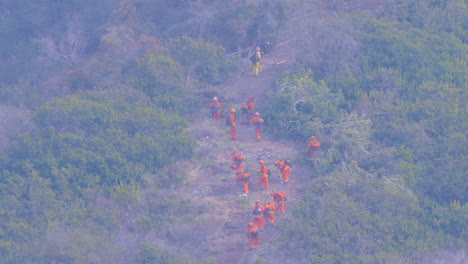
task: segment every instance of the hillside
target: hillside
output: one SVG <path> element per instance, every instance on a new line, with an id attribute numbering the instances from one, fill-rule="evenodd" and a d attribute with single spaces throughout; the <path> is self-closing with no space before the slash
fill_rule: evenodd
<path id="1" fill-rule="evenodd" d="M 5 0 L 0 10 L 0 168 L 0 264 L 33 263 L 128 263 L 143 264 L 166 263 L 253 263 L 330 264 L 341 263 L 466 263 L 468 234 L 467 135 L 468 39 L 466 2 L 457 0 L 392 0 L 388 1 L 258 0 L 105 0 L 101 1 Z M 276 212 L 277 221 L 260 232 L 261 245 L 250 250 L 246 233 L 255 201 L 272 202 L 271 191 L 287 192 L 286 213 Z M 256 141 L 253 125 L 241 124 L 240 108 L 251 97 L 265 122 L 261 142 Z M 245 195 L 230 165 L 233 148 L 245 155 L 245 167 L 251 174 L 250 194 Z M 260 76 L 253 75 L 249 57 L 257 45 L 270 41 L 273 49 L 263 54 Z M 289 159 L 293 161 L 290 183 L 280 184 L 276 161 Z M 264 160 L 273 173 L 269 191 L 259 187 L 259 160 Z M 239 140 L 230 140 L 226 118 L 231 107 L 237 110 Z M 312 134 L 322 142 L 317 159 L 307 159 L 306 146 Z M 215 95 L 223 105 L 221 122 L 212 121 L 208 106 Z"/>

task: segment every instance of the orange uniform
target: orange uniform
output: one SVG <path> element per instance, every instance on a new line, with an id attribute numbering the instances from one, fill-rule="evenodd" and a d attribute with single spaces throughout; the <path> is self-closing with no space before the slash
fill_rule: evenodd
<path id="1" fill-rule="evenodd" d="M 229 118 L 230 130 L 230 139 L 233 140 L 237 140 L 238 136 L 236 128 L 236 120 L 235 109 L 231 109 L 231 112 L 228 117 Z"/>
<path id="2" fill-rule="evenodd" d="M 220 102 L 219 102 L 217 97 L 214 97 L 212 102 L 210 104 L 209 109 L 210 107 L 210 112 L 212 116 L 214 121 L 220 121 L 221 119 L 221 108 L 222 106 Z"/>
<path id="3" fill-rule="evenodd" d="M 254 111 L 254 101 L 253 103 L 254 98 L 252 97 L 250 97 L 246 105 L 247 107 L 246 120 L 250 120 L 251 116 Z"/>
<path id="4" fill-rule="evenodd" d="M 260 119 L 260 115 L 257 111 L 252 119 L 252 122 L 251 122 L 254 126 L 256 137 L 257 141 L 261 141 L 261 129 L 264 123 L 264 121 L 261 117 Z"/>
<path id="5" fill-rule="evenodd" d="M 285 184 L 286 183 L 289 181 L 290 175 L 291 167 L 285 164 L 283 168 L 283 173 L 282 177 Z"/>
<path id="6" fill-rule="evenodd" d="M 255 107 L 254 104 L 254 98 L 250 96 L 246 104 L 240 108 L 242 112 L 243 116 L 243 121 L 240 123 L 248 124 L 248 123 L 251 119 L 251 117 Z"/>
<path id="7" fill-rule="evenodd" d="M 311 139 L 308 144 L 306 148 L 306 150 L 308 153 L 308 158 L 317 157 L 321 146 L 320 140 L 319 142 L 314 135 L 313 137 L 312 135 Z"/>
<path id="8" fill-rule="evenodd" d="M 261 205 L 259 200 L 256 200 L 256 203 L 253 209 L 254 220 L 254 224 L 258 226 L 260 228 L 258 229 L 263 229 L 264 223 L 263 215 L 265 210 L 265 206 Z"/>
<path id="9" fill-rule="evenodd" d="M 272 196 L 274 201 L 277 205 L 275 210 L 277 211 L 279 210 L 283 213 L 285 213 L 285 209 L 286 193 L 280 192 L 272 192 L 271 195 Z"/>
<path id="10" fill-rule="evenodd" d="M 250 173 L 248 172 L 244 173 L 240 173 L 240 176 L 238 173 L 237 179 L 241 179 L 241 180 L 243 183 L 243 189 L 245 194 L 248 194 L 249 192 L 249 185 L 251 181 L 250 178 Z"/>
<path id="11" fill-rule="evenodd" d="M 274 213 L 276 209 L 274 204 L 270 202 L 265 206 L 264 217 L 265 215 L 265 223 L 268 223 L 269 220 L 272 225 L 275 221 L 275 215 Z"/>
<path id="12" fill-rule="evenodd" d="M 259 180 L 259 186 L 266 186 L 264 187 L 268 190 L 270 186 L 269 181 L 270 170 L 268 168 L 265 163 L 265 161 L 261 160 L 259 162 L 261 167 L 260 168 L 260 172 L 261 176 Z"/>
<path id="13" fill-rule="evenodd" d="M 250 241 L 250 246 L 252 249 L 255 245 L 259 246 L 260 244 L 259 232 L 259 228 L 253 223 L 249 223 L 248 225 L 247 236 Z"/>
<path id="14" fill-rule="evenodd" d="M 290 175 L 291 167 L 286 164 L 285 162 L 281 161 L 277 161 L 275 164 L 277 167 L 279 171 L 281 178 L 281 183 L 286 183 L 289 181 L 290 177 Z"/>
<path id="15" fill-rule="evenodd" d="M 232 157 L 233 163 L 231 166 L 231 167 L 236 173 L 241 172 L 239 173 L 243 173 L 245 169 L 244 163 L 245 157 L 239 152 L 234 153 L 233 151 Z"/>

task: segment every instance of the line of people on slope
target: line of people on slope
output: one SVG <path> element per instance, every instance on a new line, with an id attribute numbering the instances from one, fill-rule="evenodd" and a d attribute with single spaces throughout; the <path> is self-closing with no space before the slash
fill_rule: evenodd
<path id="1" fill-rule="evenodd" d="M 254 97 L 249 97 L 248 101 L 240 108 L 241 114 L 241 119 L 240 123 L 248 125 L 249 124 L 253 124 L 254 128 L 256 139 L 259 143 L 262 139 L 261 131 L 265 121 L 260 116 L 260 112 L 255 112 Z M 230 126 L 230 140 L 238 140 L 237 126 L 237 122 L 236 109 L 232 108 L 226 120 L 226 125 Z M 212 116 L 213 121 L 217 122 L 221 122 L 221 113 L 222 105 L 219 101 L 218 97 L 213 97 L 212 101 L 209 106 L 210 112 Z"/>
<path id="2" fill-rule="evenodd" d="M 260 200 L 256 200 L 255 205 L 252 212 L 253 214 L 253 222 L 249 222 L 247 228 L 247 237 L 249 240 L 249 244 L 251 249 L 255 247 L 260 245 L 260 231 L 264 229 L 267 224 L 274 224 L 276 220 L 275 212 L 280 211 L 283 215 L 285 212 L 285 203 L 287 199 L 286 197 L 286 193 L 282 192 L 271 192 L 270 195 L 275 203 L 269 202 L 265 205 L 261 205 Z"/>
<path id="3" fill-rule="evenodd" d="M 236 183 L 243 183 L 243 189 L 245 197 L 249 194 L 250 184 L 252 183 L 251 176 L 250 172 L 245 168 L 245 157 L 238 149 L 233 149 L 231 156 L 231 162 L 232 160 L 231 168 L 235 172 L 236 176 Z M 286 184 L 289 182 L 292 165 L 290 160 L 286 160 L 282 161 L 276 161 L 275 165 L 278 171 L 279 177 L 281 184 Z M 259 173 L 260 177 L 258 183 L 259 187 L 263 187 L 267 190 L 271 189 L 270 188 L 270 179 L 273 173 L 268 167 L 263 159 L 259 161 L 260 167 Z"/>
<path id="4" fill-rule="evenodd" d="M 269 202 L 265 205 L 261 205 L 260 200 L 257 200 L 253 209 L 253 221 L 248 224 L 247 235 L 251 248 L 260 245 L 260 232 L 264 227 L 268 223 L 274 224 L 276 220 L 275 212 L 278 211 L 285 213 L 286 192 L 271 192 L 270 194 L 273 199 L 273 202 Z M 245 197 L 249 194 L 249 185 L 252 181 L 250 173 L 245 167 L 245 157 L 238 149 L 233 149 L 231 156 L 231 169 L 233 169 L 236 174 L 236 183 L 242 183 Z M 269 190 L 270 188 L 270 179 L 273 174 L 266 164 L 265 160 L 259 160 L 260 170 L 258 171 L 260 175 L 258 182 L 259 187 Z M 289 160 L 284 161 L 278 161 L 274 163 L 277 168 L 280 176 L 280 180 L 282 184 L 286 184 L 289 180 L 289 176 L 291 169 L 291 165 Z"/>

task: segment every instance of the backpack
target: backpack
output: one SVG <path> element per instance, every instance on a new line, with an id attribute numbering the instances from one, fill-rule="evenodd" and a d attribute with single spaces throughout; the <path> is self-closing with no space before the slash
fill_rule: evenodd
<path id="1" fill-rule="evenodd" d="M 255 238 L 258 237 L 259 233 L 259 231 L 254 231 L 256 232 L 252 232 L 250 233 L 251 237 Z"/>
<path id="2" fill-rule="evenodd" d="M 260 61 L 259 60 L 256 54 L 256 52 L 255 52 L 250 56 L 250 60 L 252 63 L 256 63 Z"/>
<path id="3" fill-rule="evenodd" d="M 215 113 L 219 112 L 220 109 L 216 103 L 214 104 L 213 105 L 210 110 L 212 112 L 210 113 Z"/>
<path id="4" fill-rule="evenodd" d="M 254 122 L 254 127 L 258 128 L 262 128 L 264 124 L 264 120 L 260 118 L 259 118 L 257 122 L 255 124 Z"/>
<path id="5" fill-rule="evenodd" d="M 242 107 L 241 106 L 241 110 L 243 114 L 245 114 L 249 111 L 247 105 L 246 105 Z"/>

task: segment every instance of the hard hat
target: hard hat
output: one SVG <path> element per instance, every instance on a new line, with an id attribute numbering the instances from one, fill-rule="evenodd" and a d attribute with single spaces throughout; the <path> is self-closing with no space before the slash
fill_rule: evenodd
<path id="1" fill-rule="evenodd" d="M 255 99 L 253 97 L 249 97 L 248 100 L 249 101 L 253 101 Z"/>
<path id="2" fill-rule="evenodd" d="M 219 99 L 217 97 L 213 97 L 213 100 L 216 101 Z"/>
<path id="3" fill-rule="evenodd" d="M 254 224 L 253 223 L 249 223 L 248 226 L 253 226 Z"/>
<path id="4" fill-rule="evenodd" d="M 259 112 L 255 112 L 256 117 L 257 116 L 261 114 Z"/>
<path id="5" fill-rule="evenodd" d="M 235 112 L 237 111 L 233 108 L 232 107 L 231 112 Z"/>
<path id="6" fill-rule="evenodd" d="M 315 139 L 316 137 L 317 136 L 312 136 L 311 139 Z"/>
<path id="7" fill-rule="evenodd" d="M 258 200 L 256 200 L 255 203 L 260 203 L 260 201 Z"/>
<path id="8" fill-rule="evenodd" d="M 259 163 L 263 163 L 262 164 L 266 162 L 264 160 L 260 160 Z"/>
<path id="9" fill-rule="evenodd" d="M 259 51 L 260 49 L 259 45 L 258 47 L 257 45 L 256 50 Z"/>

